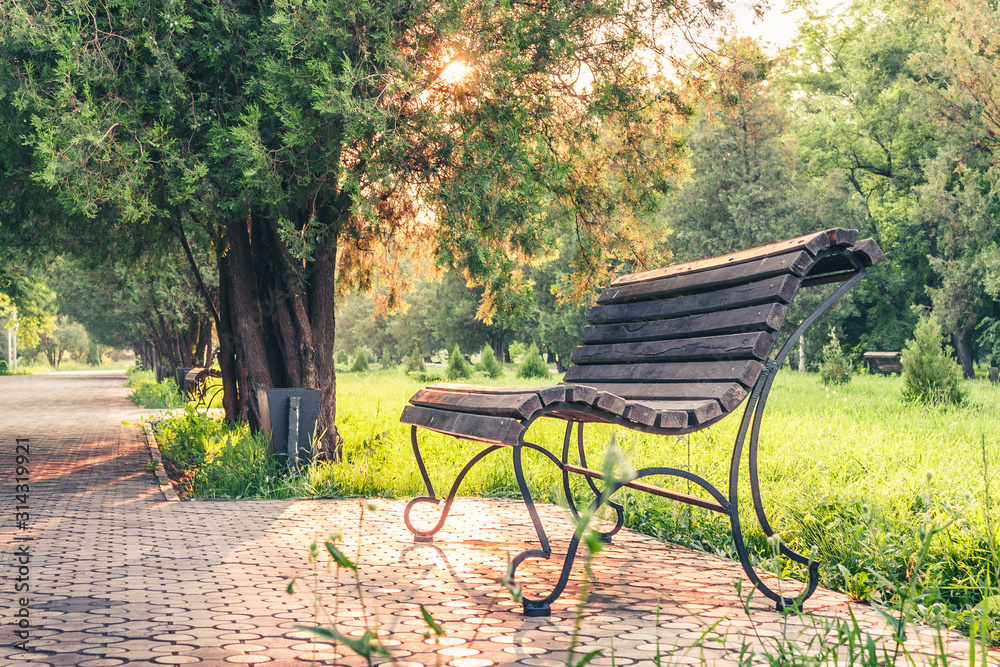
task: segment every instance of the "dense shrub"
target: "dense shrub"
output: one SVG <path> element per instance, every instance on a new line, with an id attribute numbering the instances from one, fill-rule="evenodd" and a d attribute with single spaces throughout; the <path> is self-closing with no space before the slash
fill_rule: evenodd
<path id="1" fill-rule="evenodd" d="M 369 360 L 367 355 L 363 348 L 359 347 L 355 349 L 353 361 L 350 370 L 352 372 L 360 372 L 368 370 Z"/>
<path id="2" fill-rule="evenodd" d="M 349 357 L 345 349 L 341 349 L 337 351 L 335 358 L 335 363 L 343 365 L 347 365 L 350 361 Z"/>
<path id="3" fill-rule="evenodd" d="M 140 407 L 151 409 L 180 408 L 186 406 L 186 400 L 179 392 L 176 382 L 173 378 L 169 378 L 159 383 L 152 381 L 145 382 L 141 381 L 132 384 L 133 391 L 127 398 Z"/>
<path id="4" fill-rule="evenodd" d="M 446 379 L 453 380 L 463 378 L 469 378 L 472 373 L 472 367 L 461 352 L 460 347 L 456 344 L 450 355 L 447 367 L 445 373 Z"/>
<path id="5" fill-rule="evenodd" d="M 533 345 L 527 350 L 524 360 L 518 368 L 517 378 L 548 378 L 550 374 L 547 366 L 540 354 L 537 346 Z"/>
<path id="6" fill-rule="evenodd" d="M 504 371 L 503 367 L 496 358 L 491 346 L 487 345 L 483 347 L 480 362 L 476 365 L 475 370 L 485 373 L 489 378 L 497 378 L 502 376 Z"/>
<path id="7" fill-rule="evenodd" d="M 5 373 L 8 371 L 8 364 L 6 360 L 0 360 L 0 374 Z"/>
<path id="8" fill-rule="evenodd" d="M 920 319 L 914 331 L 914 339 L 908 341 L 902 354 L 903 399 L 909 401 L 918 401 L 933 404 L 961 403 L 964 397 L 959 385 L 961 377 L 961 368 L 951 356 L 951 347 L 944 345 L 941 325 L 932 314 Z"/>
<path id="9" fill-rule="evenodd" d="M 203 464 L 210 445 L 223 433 L 225 426 L 221 421 L 210 418 L 205 414 L 195 410 L 192 406 L 188 406 L 184 414 L 168 418 L 155 427 L 159 448 L 167 466 L 180 471 L 185 471 Z"/>
<path id="10" fill-rule="evenodd" d="M 155 383 L 155 373 L 151 370 L 144 370 L 142 366 L 137 364 L 130 367 L 126 370 L 126 381 L 125 386 L 134 388 L 141 384 L 150 383 Z"/>
<path id="11" fill-rule="evenodd" d="M 415 344 L 412 354 L 408 357 L 405 370 L 406 373 L 426 373 L 426 368 L 423 357 L 419 349 L 419 346 Z"/>
<path id="12" fill-rule="evenodd" d="M 853 366 L 844 353 L 834 330 L 830 329 L 830 342 L 823 348 L 820 370 L 821 378 L 824 384 L 843 385 L 850 382 Z"/>

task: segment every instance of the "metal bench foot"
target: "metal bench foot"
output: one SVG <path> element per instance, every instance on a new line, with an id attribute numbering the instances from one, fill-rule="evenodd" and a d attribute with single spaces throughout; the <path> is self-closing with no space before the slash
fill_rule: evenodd
<path id="1" fill-rule="evenodd" d="M 410 520 L 410 514 L 414 506 L 420 503 L 430 503 L 436 505 L 441 503 L 441 499 L 436 497 L 433 487 L 420 454 L 416 431 L 417 426 L 412 426 L 411 431 L 411 442 L 418 467 L 428 492 L 428 496 L 414 498 L 406 506 L 404 510 L 404 522 L 406 526 L 414 536 L 415 542 L 429 542 L 433 540 L 433 535 L 443 527 L 456 496 L 459 486 L 472 468 L 489 454 L 502 447 L 498 445 L 492 445 L 483 449 L 468 462 L 456 478 L 444 502 L 444 506 L 437 522 L 432 528 L 425 530 L 415 527 Z"/>
<path id="2" fill-rule="evenodd" d="M 547 617 L 551 615 L 551 609 L 549 603 L 542 601 L 534 601 L 524 600 L 523 612 L 526 617 Z"/>

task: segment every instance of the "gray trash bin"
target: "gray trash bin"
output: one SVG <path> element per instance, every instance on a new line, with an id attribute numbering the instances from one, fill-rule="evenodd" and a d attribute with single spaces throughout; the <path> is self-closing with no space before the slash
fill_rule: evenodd
<path id="1" fill-rule="evenodd" d="M 281 466 L 287 465 L 294 468 L 311 460 L 310 443 L 318 416 L 321 393 L 319 389 L 289 389 L 270 388 L 258 390 L 258 401 L 261 409 L 262 429 L 270 437 L 269 455 L 273 455 Z"/>

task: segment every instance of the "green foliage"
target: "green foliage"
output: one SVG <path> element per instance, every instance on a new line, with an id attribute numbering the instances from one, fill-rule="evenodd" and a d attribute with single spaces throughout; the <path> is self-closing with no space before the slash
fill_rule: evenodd
<path id="1" fill-rule="evenodd" d="M 99 345 L 91 341 L 89 347 L 87 354 L 86 363 L 93 366 L 99 366 L 101 362 Z"/>
<path id="2" fill-rule="evenodd" d="M 6 360 L 0 360 L 0 374 L 5 374 L 7 373 L 9 369 L 8 364 Z"/>
<path id="3" fill-rule="evenodd" d="M 205 497 L 224 498 L 270 497 L 279 492 L 283 484 L 275 459 L 268 455 L 269 440 L 263 432 L 251 432 L 243 426 L 226 430 L 205 441 L 205 459 L 193 472 L 190 482 L 191 493 Z"/>
<path id="4" fill-rule="evenodd" d="M 155 373 L 151 370 L 144 369 L 142 366 L 136 363 L 126 369 L 126 381 L 125 386 L 133 388 L 140 384 L 149 383 L 155 383 Z"/>
<path id="5" fill-rule="evenodd" d="M 492 347 L 486 344 L 482 349 L 480 362 L 475 367 L 476 371 L 482 372 L 491 378 L 498 378 L 502 376 L 504 371 L 503 366 L 497 360 L 494 354 Z"/>
<path id="6" fill-rule="evenodd" d="M 335 360 L 337 364 L 345 365 L 349 363 L 350 360 L 348 354 L 345 349 L 339 349 L 336 355 Z"/>
<path id="7" fill-rule="evenodd" d="M 831 328 L 830 335 L 830 340 L 823 349 L 823 355 L 820 367 L 820 376 L 824 384 L 845 385 L 851 381 L 853 366 L 850 361 L 845 355 L 835 331 Z"/>
<path id="8" fill-rule="evenodd" d="M 465 358 L 457 343 L 449 356 L 448 363 L 445 372 L 445 377 L 449 380 L 462 379 L 471 377 L 473 369 L 471 365 Z"/>
<path id="9" fill-rule="evenodd" d="M 976 328 L 981 332 L 978 341 L 981 351 L 987 358 L 989 365 L 994 366 L 1000 365 L 1000 318 L 991 318 L 987 317 L 982 320 Z"/>
<path id="10" fill-rule="evenodd" d="M 525 358 L 519 367 L 517 373 L 517 378 L 550 378 L 550 373 L 548 367 L 541 356 L 537 347 L 533 345 L 527 350 Z"/>
<path id="11" fill-rule="evenodd" d="M 406 373 L 423 373 L 427 371 L 427 367 L 424 363 L 424 355 L 420 354 L 420 347 L 414 343 L 413 348 L 413 352 L 406 360 Z"/>
<path id="12" fill-rule="evenodd" d="M 196 410 L 191 406 L 187 406 L 183 414 L 169 416 L 155 426 L 157 441 L 163 459 L 166 465 L 176 471 L 185 472 L 195 469 L 204 463 L 212 442 L 216 441 L 225 431 L 224 423 Z"/>
<path id="13" fill-rule="evenodd" d="M 941 325 L 932 313 L 921 318 L 914 332 L 914 339 L 908 342 L 902 353 L 902 375 L 904 386 L 902 395 L 904 400 L 921 402 L 933 405 L 950 404 L 960 404 L 963 400 L 963 392 L 960 387 L 962 370 L 953 359 L 951 346 L 944 346 Z"/>
<path id="14" fill-rule="evenodd" d="M 180 395 L 176 381 L 171 377 L 159 383 L 153 382 L 139 382 L 133 386 L 133 391 L 128 397 L 132 402 L 141 407 L 152 409 L 165 409 L 180 408 L 186 406 L 186 399 Z"/>
<path id="15" fill-rule="evenodd" d="M 369 359 L 364 349 L 360 346 L 355 348 L 352 364 L 350 370 L 352 372 L 358 372 L 367 371 L 369 366 Z"/>
<path id="16" fill-rule="evenodd" d="M 405 371 L 407 374 L 412 373 L 418 373 L 422 374 L 426 372 L 426 366 L 418 345 L 415 344 L 412 354 L 408 357 Z"/>

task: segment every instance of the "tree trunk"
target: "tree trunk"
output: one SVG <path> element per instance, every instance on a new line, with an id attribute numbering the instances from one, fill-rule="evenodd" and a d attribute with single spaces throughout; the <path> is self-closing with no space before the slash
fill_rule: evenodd
<path id="1" fill-rule="evenodd" d="M 226 421 L 233 422 L 241 419 L 239 385 L 235 352 L 236 348 L 230 308 L 228 259 L 225 253 L 225 244 L 219 241 L 217 248 L 219 283 L 219 318 L 217 332 L 219 343 L 219 362 L 223 388 L 223 407 Z"/>
<path id="2" fill-rule="evenodd" d="M 953 340 L 955 344 L 955 348 L 958 359 L 963 371 L 963 375 L 965 379 L 973 379 L 975 376 L 972 358 L 965 337 L 964 332 L 953 333 Z"/>
<path id="3" fill-rule="evenodd" d="M 321 442 L 317 444 L 326 456 L 339 461 L 342 454 L 342 442 L 336 426 L 336 371 L 334 357 L 336 314 L 335 288 L 337 244 L 333 238 L 314 252 L 315 262 L 309 285 L 309 325 L 312 340 L 311 365 L 315 369 L 313 373 L 304 373 L 304 380 L 314 382 L 314 387 L 322 390 L 317 429 L 318 433 L 326 432 Z"/>
<path id="4" fill-rule="evenodd" d="M 240 380 L 241 413 L 245 409 L 246 418 L 252 429 L 258 429 L 262 421 L 256 393 L 257 389 L 274 387 L 270 366 L 264 340 L 264 321 L 259 302 L 259 285 L 256 279 L 247 220 L 238 220 L 227 223 L 227 234 L 229 241 L 229 261 L 230 287 L 229 291 L 231 314 L 237 347 L 237 355 L 246 374 Z"/>

